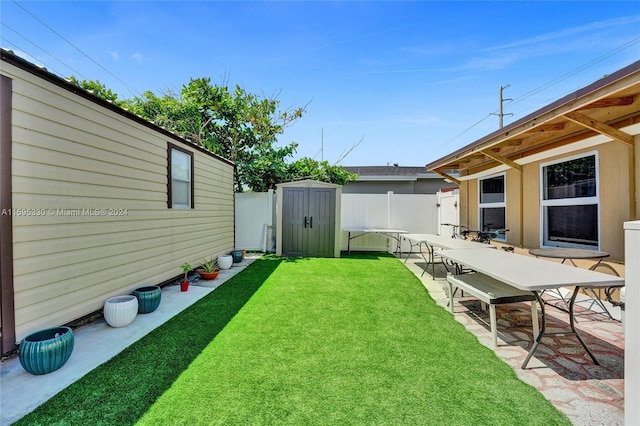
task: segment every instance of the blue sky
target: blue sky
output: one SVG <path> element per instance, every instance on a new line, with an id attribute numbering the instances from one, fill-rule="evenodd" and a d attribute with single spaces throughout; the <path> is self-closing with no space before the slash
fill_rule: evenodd
<path id="1" fill-rule="evenodd" d="M 507 85 L 503 96 L 514 100 L 505 102 L 505 125 L 640 58 L 640 1 L 491 2 L 436 1 L 388 2 L 288 2 L 86 1 L 0 1 L 1 45 L 61 76 L 101 81 L 125 99 L 149 90 L 160 93 L 166 90 L 178 91 L 190 78 L 211 77 L 213 83 L 239 84 L 250 92 L 279 99 L 282 110 L 308 104 L 306 115 L 280 137 L 280 143 L 298 142 L 297 157 L 306 156 L 334 163 L 362 139 L 340 164 L 353 166 L 397 164 L 419 167 L 478 139 L 498 128 L 499 88 Z"/>

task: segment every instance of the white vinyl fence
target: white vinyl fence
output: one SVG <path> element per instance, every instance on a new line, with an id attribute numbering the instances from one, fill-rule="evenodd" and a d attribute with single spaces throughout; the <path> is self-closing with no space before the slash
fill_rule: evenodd
<path id="1" fill-rule="evenodd" d="M 271 252 L 275 252 L 275 222 L 276 216 L 275 205 L 275 191 L 269 190 L 268 192 L 258 193 L 235 193 L 235 243 L 236 249 L 244 249 L 252 251 Z"/>
<path id="2" fill-rule="evenodd" d="M 459 199 L 459 192 L 458 188 L 453 190 L 448 190 L 444 192 L 438 192 L 438 204 L 439 210 L 438 215 L 439 235 L 451 235 L 453 231 L 452 227 L 443 225 L 441 224 L 446 223 L 459 225 L 459 215 L 458 211 Z"/>
<path id="3" fill-rule="evenodd" d="M 342 204 L 341 225 L 343 229 L 356 228 L 375 228 L 405 230 L 411 233 L 438 233 L 438 218 L 437 195 L 433 194 L 395 194 L 390 192 L 386 194 L 342 194 Z M 395 241 L 381 235 L 373 234 L 368 234 L 351 240 L 350 250 L 363 251 L 391 251 L 395 246 Z M 348 233 L 343 231 L 341 248 L 346 251 L 348 240 Z M 409 246 L 407 244 L 402 250 L 408 250 Z"/>
<path id="4" fill-rule="evenodd" d="M 439 223 L 458 223 L 457 211 L 458 199 L 458 190 L 436 194 L 395 194 L 391 192 L 384 194 L 342 194 L 341 205 L 341 229 L 354 228 L 368 228 L 401 229 L 413 233 L 441 233 L 445 235 L 451 232 L 450 227 L 441 227 Z M 275 228 L 277 220 L 275 191 L 264 193 L 236 193 L 235 205 L 236 217 L 236 248 L 254 251 L 275 252 Z M 392 251 L 395 243 L 382 235 L 369 234 L 351 240 L 351 250 L 362 251 Z M 348 233 L 342 231 L 341 250 L 347 250 Z M 405 242 L 402 251 L 408 251 L 409 247 Z"/>

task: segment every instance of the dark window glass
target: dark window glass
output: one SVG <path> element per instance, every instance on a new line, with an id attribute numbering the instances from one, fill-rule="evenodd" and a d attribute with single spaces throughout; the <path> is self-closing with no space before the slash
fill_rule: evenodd
<path id="1" fill-rule="evenodd" d="M 505 229 L 505 207 L 498 207 L 494 208 L 481 208 L 481 222 L 482 230 L 489 231 L 487 230 Z"/>
<path id="2" fill-rule="evenodd" d="M 545 181 L 544 189 L 545 187 L 544 200 L 572 198 L 591 197 L 596 196 L 596 166 L 595 155 L 585 157 L 543 167 L 543 174 Z"/>
<path id="3" fill-rule="evenodd" d="M 490 178 L 481 180 L 480 203 L 482 204 L 487 203 L 491 203 L 504 202 L 504 176 L 500 176 L 498 177 Z"/>
<path id="4" fill-rule="evenodd" d="M 548 224 L 547 229 L 546 244 L 551 245 L 555 242 L 594 246 L 598 245 L 598 220 L 597 205 L 591 205 L 559 206 L 546 206 Z"/>

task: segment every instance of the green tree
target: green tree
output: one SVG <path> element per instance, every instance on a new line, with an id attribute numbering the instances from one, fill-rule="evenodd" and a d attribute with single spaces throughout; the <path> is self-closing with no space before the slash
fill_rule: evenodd
<path id="1" fill-rule="evenodd" d="M 78 80 L 75 76 L 71 76 L 68 80 L 73 84 L 81 88 L 91 92 L 95 95 L 103 99 L 111 102 L 116 105 L 121 106 L 123 105 L 123 102 L 117 99 L 117 94 L 113 92 L 109 89 L 103 84 L 98 81 Z"/>
<path id="2" fill-rule="evenodd" d="M 178 93 L 169 90 L 160 96 L 146 90 L 141 96 L 119 101 L 114 93 L 99 82 L 79 81 L 71 76 L 73 83 L 138 115 L 198 145 L 235 163 L 234 188 L 238 193 L 248 189 L 259 192 L 275 188 L 276 184 L 287 181 L 308 178 L 342 185 L 358 177 L 348 173 L 340 166 L 305 158 L 294 162 L 290 162 L 298 146 L 295 141 L 283 146 L 278 145 L 278 137 L 286 128 L 302 118 L 307 105 L 282 111 L 277 98 L 263 98 L 247 92 L 237 84 L 231 92 L 226 85 L 212 85 L 210 78 L 191 79 Z"/>
<path id="3" fill-rule="evenodd" d="M 209 78 L 192 79 L 184 86 L 179 94 L 168 92 L 162 96 L 157 96 L 151 92 L 146 92 L 141 96 L 124 102 L 129 110 L 177 134 L 186 139 L 234 162 L 237 168 L 235 176 L 235 190 L 241 192 L 246 188 L 258 190 L 266 185 L 270 187 L 279 182 L 272 181 L 282 175 L 279 171 L 287 158 L 293 156 L 298 144 L 292 143 L 284 147 L 277 147 L 277 137 L 290 125 L 303 116 L 305 107 L 282 111 L 279 108 L 279 100 L 272 98 L 260 98 L 237 85 L 232 92 L 225 86 L 212 85 Z"/>
<path id="4" fill-rule="evenodd" d="M 358 175 L 347 172 L 342 166 L 336 165 L 331 165 L 326 161 L 318 161 L 305 157 L 294 162 L 289 165 L 288 180 L 311 179 L 335 184 L 344 185 L 357 179 Z"/>

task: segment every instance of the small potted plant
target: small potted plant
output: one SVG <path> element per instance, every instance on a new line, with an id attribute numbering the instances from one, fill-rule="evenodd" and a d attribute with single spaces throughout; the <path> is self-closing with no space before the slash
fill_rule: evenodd
<path id="1" fill-rule="evenodd" d="M 209 259 L 202 259 L 201 267 L 197 271 L 201 277 L 205 280 L 211 280 L 216 279 L 220 272 L 217 261 L 213 257 Z"/>
<path id="2" fill-rule="evenodd" d="M 188 273 L 192 270 L 192 266 L 189 263 L 185 262 L 182 266 L 183 274 L 184 272 L 184 278 L 182 282 L 181 280 L 180 287 L 180 288 L 182 292 L 186 292 L 187 291 L 189 286 Z"/>

